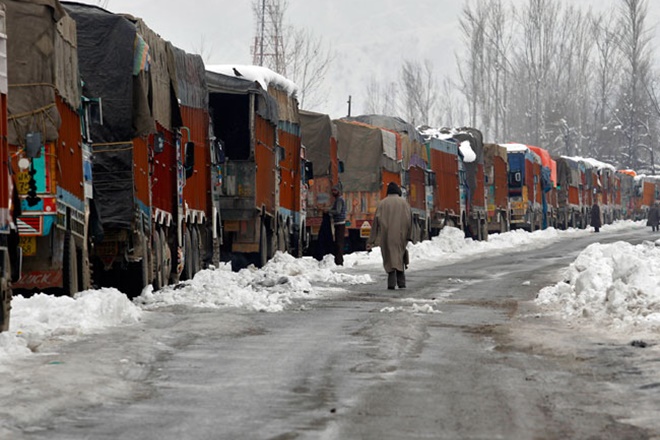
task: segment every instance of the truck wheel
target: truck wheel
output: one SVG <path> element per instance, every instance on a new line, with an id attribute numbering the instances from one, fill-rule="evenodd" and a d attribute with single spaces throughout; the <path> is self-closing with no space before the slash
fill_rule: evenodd
<path id="1" fill-rule="evenodd" d="M 192 242 L 191 251 L 192 260 L 191 262 L 192 268 L 192 272 L 193 276 L 201 270 L 200 257 L 200 249 L 201 249 L 199 232 L 196 225 L 191 228 L 191 244 Z"/>
<path id="2" fill-rule="evenodd" d="M 171 268 L 172 262 L 171 251 L 164 231 L 161 229 L 159 232 L 161 248 L 162 260 L 162 281 L 163 287 L 167 286 L 170 282 Z"/>
<path id="3" fill-rule="evenodd" d="M 162 269 L 163 262 L 162 245 L 160 239 L 160 235 L 158 231 L 153 231 L 152 237 L 153 263 L 151 267 L 153 279 L 153 287 L 155 291 L 160 290 L 163 286 L 163 267 Z"/>
<path id="4" fill-rule="evenodd" d="M 149 241 L 144 231 L 141 235 L 142 247 L 143 254 L 140 263 L 140 272 L 141 282 L 139 286 L 139 290 L 138 295 L 141 294 L 142 290 L 151 282 L 152 278 L 152 270 L 151 266 L 152 254 L 152 249 L 148 247 Z"/>
<path id="5" fill-rule="evenodd" d="M 0 253 L 2 256 L 3 254 L 4 262 L 3 266 L 6 270 L 1 274 L 0 279 L 0 332 L 9 330 L 9 326 L 11 305 L 12 292 L 10 287 L 11 269 L 7 270 L 10 266 L 10 259 L 7 251 Z"/>
<path id="6" fill-rule="evenodd" d="M 190 229 L 187 228 L 184 234 L 184 253 L 183 257 L 184 261 L 183 270 L 181 275 L 181 279 L 185 281 L 185 280 L 192 279 L 193 274 L 192 259 L 192 241 L 191 236 Z"/>
<path id="7" fill-rule="evenodd" d="M 75 240 L 70 231 L 66 231 L 64 239 L 63 262 L 63 289 L 65 295 L 72 296 L 79 291 L 78 278 L 78 262 L 76 252 Z"/>
<path id="8" fill-rule="evenodd" d="M 268 260 L 268 244 L 267 229 L 264 221 L 262 220 L 261 224 L 260 233 L 259 259 L 259 266 L 261 267 L 265 266 Z"/>

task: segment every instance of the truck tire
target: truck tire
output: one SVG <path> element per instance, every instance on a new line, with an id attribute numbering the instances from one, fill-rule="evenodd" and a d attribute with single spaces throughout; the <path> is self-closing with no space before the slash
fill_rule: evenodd
<path id="1" fill-rule="evenodd" d="M 152 277 L 152 250 L 149 246 L 150 240 L 147 238 L 146 233 L 142 232 L 141 234 L 142 248 L 143 255 L 141 260 L 139 264 L 140 270 L 140 278 L 139 291 L 137 295 L 141 294 L 143 289 L 152 282 Z"/>
<path id="2" fill-rule="evenodd" d="M 10 286 L 11 269 L 6 270 L 10 267 L 10 259 L 7 251 L 0 253 L 4 259 L 4 263 L 3 267 L 6 269 L 4 273 L 0 274 L 0 332 L 9 330 L 10 315 L 12 292 Z"/>
<path id="3" fill-rule="evenodd" d="M 184 258 L 183 270 L 181 276 L 181 280 L 185 281 L 186 280 L 192 279 L 193 275 L 192 258 L 192 242 L 190 229 L 186 228 L 186 230 L 184 233 L 184 251 L 183 260 Z"/>
<path id="4" fill-rule="evenodd" d="M 259 267 L 265 266 L 268 261 L 268 256 L 269 250 L 267 229 L 265 223 L 262 218 L 260 230 L 259 261 Z"/>
<path id="5" fill-rule="evenodd" d="M 192 278 L 195 274 L 201 270 L 201 261 L 200 252 L 201 248 L 200 241 L 200 236 L 197 225 L 191 227 L 191 249 L 192 263 L 191 261 L 192 269 Z"/>
<path id="6" fill-rule="evenodd" d="M 155 291 L 160 290 L 163 286 L 163 250 L 162 245 L 160 239 L 160 235 L 158 231 L 154 231 L 152 234 L 152 238 L 153 262 L 151 266 L 153 281 L 152 285 Z"/>
<path id="7" fill-rule="evenodd" d="M 162 262 L 162 283 L 164 287 L 170 284 L 170 280 L 172 264 L 171 250 L 169 246 L 165 232 L 161 229 L 159 232 L 159 237 L 161 246 Z"/>
<path id="8" fill-rule="evenodd" d="M 78 261 L 76 252 L 75 240 L 69 230 L 65 234 L 63 248 L 63 292 L 65 295 L 72 296 L 79 291 L 78 276 Z"/>

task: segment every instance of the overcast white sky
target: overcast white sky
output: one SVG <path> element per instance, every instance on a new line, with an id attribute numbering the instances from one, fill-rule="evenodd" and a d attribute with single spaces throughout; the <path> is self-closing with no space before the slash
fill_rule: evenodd
<path id="1" fill-rule="evenodd" d="M 434 62 L 436 73 L 453 77 L 455 73 L 455 52 L 461 48 L 458 23 L 463 1 L 454 0 L 288 0 L 287 20 L 297 28 L 307 28 L 330 44 L 337 54 L 333 68 L 328 74 L 326 87 L 329 98 L 326 109 L 313 108 L 339 118 L 346 115 L 348 95 L 352 96 L 352 115 L 361 114 L 366 86 L 372 77 L 387 82 L 394 80 L 396 72 L 404 59 L 422 61 L 427 58 Z M 252 64 L 250 49 L 253 41 L 255 25 L 252 10 L 252 0 L 197 0 L 186 2 L 167 0 L 81 0 L 82 3 L 103 5 L 112 12 L 125 12 L 142 18 L 152 29 L 177 46 L 189 52 L 199 53 L 202 49 L 207 64 Z M 649 0 L 649 26 L 660 22 L 660 1 Z M 607 0 L 563 0 L 575 4 L 604 8 L 614 3 Z M 513 0 L 515 4 L 522 4 L 527 0 Z"/>

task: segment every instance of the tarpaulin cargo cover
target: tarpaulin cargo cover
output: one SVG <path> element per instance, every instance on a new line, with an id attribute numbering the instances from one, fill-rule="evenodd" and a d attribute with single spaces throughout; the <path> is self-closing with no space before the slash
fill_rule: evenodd
<path id="1" fill-rule="evenodd" d="M 72 108 L 77 109 L 80 104 L 78 65 L 76 46 L 76 24 L 66 13 L 57 0 L 26 0 L 22 1 L 6 0 L 7 26 L 7 34 L 12 43 L 8 47 L 8 77 L 10 88 L 8 96 L 8 111 L 9 115 L 8 142 L 14 145 L 24 145 L 27 132 L 40 132 L 45 142 L 56 141 L 61 123 L 61 118 L 56 107 L 56 92 Z"/>
<path id="2" fill-rule="evenodd" d="M 342 120 L 334 120 L 337 130 L 338 153 L 345 164 L 345 170 L 342 176 L 343 188 L 345 192 L 356 192 L 360 191 L 377 192 L 381 189 L 382 179 L 381 168 L 396 173 L 400 173 L 401 167 L 397 161 L 385 155 L 383 142 L 382 129 L 357 122 Z"/>
<path id="3" fill-rule="evenodd" d="M 123 228 L 130 228 L 134 217 L 133 158 L 133 138 L 153 131 L 154 122 L 149 111 L 147 74 L 142 67 L 135 73 L 136 54 L 135 47 L 139 39 L 135 24 L 123 17 L 94 6 L 74 3 L 63 3 L 64 7 L 77 22 L 80 69 L 84 84 L 84 95 L 102 99 L 103 113 L 103 125 L 96 121 L 90 121 L 91 136 L 94 142 L 94 197 L 99 214 L 105 226 Z"/>

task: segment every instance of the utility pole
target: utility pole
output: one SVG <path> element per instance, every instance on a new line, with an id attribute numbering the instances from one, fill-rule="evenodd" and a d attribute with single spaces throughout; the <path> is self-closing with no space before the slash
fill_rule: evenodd
<path id="1" fill-rule="evenodd" d="M 351 107 L 352 99 L 351 95 L 349 95 L 347 103 L 348 103 L 348 117 L 351 117 Z"/>

